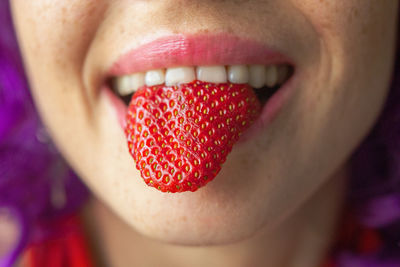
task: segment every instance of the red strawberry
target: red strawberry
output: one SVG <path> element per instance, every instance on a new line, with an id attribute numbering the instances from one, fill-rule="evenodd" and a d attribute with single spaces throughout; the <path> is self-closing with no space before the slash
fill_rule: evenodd
<path id="1" fill-rule="evenodd" d="M 195 191 L 209 182 L 216 176 L 232 147 L 244 130 L 248 128 L 260 113 L 260 103 L 249 85 L 229 84 L 212 84 L 200 81 L 193 82 L 176 86 L 166 86 L 162 85 L 149 87 L 144 86 L 134 94 L 128 107 L 126 133 L 130 153 L 133 157 L 144 181 L 148 184 L 164 192 L 172 192 Z"/>

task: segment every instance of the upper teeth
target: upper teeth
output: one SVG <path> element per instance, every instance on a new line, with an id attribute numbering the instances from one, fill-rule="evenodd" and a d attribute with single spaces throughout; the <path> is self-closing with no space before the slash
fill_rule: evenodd
<path id="1" fill-rule="evenodd" d="M 216 66 L 179 67 L 163 69 L 151 70 L 144 72 L 136 73 L 115 78 L 114 86 L 118 94 L 125 96 L 133 93 L 139 88 L 145 85 L 150 86 L 164 84 L 168 86 L 176 85 L 180 83 L 187 83 L 197 79 L 203 81 L 215 83 L 224 83 L 228 82 L 242 84 L 246 83 L 255 88 L 260 88 L 265 86 L 272 87 L 282 84 L 288 77 L 289 73 L 289 65 L 272 65 L 268 66 L 262 65 L 230 65 L 226 67 L 221 64 Z"/>
<path id="2" fill-rule="evenodd" d="M 175 68 L 168 68 L 166 72 L 165 83 L 168 86 L 177 85 L 175 84 L 182 83 L 188 83 L 196 79 L 195 75 L 194 68 L 190 67 L 177 67 Z"/>

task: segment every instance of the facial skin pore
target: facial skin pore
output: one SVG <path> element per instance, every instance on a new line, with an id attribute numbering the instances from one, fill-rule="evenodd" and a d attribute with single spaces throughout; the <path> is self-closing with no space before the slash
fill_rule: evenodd
<path id="1" fill-rule="evenodd" d="M 171 244 L 205 246 L 212 245 L 249 244 L 250 240 L 257 240 L 258 244 L 272 244 L 266 240 L 270 232 L 283 233 L 284 225 L 300 230 L 312 220 L 328 236 L 333 227 L 345 188 L 345 167 L 350 155 L 370 130 L 383 106 L 388 90 L 394 59 L 398 0 L 348 0 L 344 1 L 286 0 L 215 1 L 167 0 L 152 1 L 104 0 L 12 0 L 12 9 L 18 35 L 34 99 L 46 125 L 62 153 L 99 200 L 116 214 L 115 220 L 125 224 L 125 232 L 133 231 L 149 238 Z M 280 51 L 294 60 L 296 73 L 295 92 L 273 122 L 252 139 L 236 145 L 216 179 L 195 193 L 163 194 L 144 184 L 127 149 L 125 138 L 109 100 L 101 87 L 101 77 L 118 57 L 131 49 L 160 37 L 178 33 L 191 34 L 227 33 L 258 41 Z M 292 266 L 280 258 L 269 261 L 278 264 L 270 266 Z M 319 220 L 327 215 L 321 211 L 329 207 L 333 212 L 327 220 Z M 330 242 L 328 238 L 314 243 L 315 248 Z M 319 259 L 305 259 L 304 266 Z M 305 214 L 316 216 L 306 219 Z"/>

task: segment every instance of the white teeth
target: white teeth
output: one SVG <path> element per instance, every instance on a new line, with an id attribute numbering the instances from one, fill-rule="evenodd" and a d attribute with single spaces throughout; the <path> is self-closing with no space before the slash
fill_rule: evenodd
<path id="1" fill-rule="evenodd" d="M 136 73 L 129 76 L 131 80 L 131 84 L 133 91 L 130 93 L 132 93 L 137 90 L 141 87 L 144 86 L 145 82 L 145 74 L 143 73 Z"/>
<path id="2" fill-rule="evenodd" d="M 231 83 L 236 83 L 241 84 L 248 83 L 249 81 L 249 71 L 247 66 L 243 65 L 231 65 L 229 66 L 228 67 L 228 78 Z"/>
<path id="3" fill-rule="evenodd" d="M 266 67 L 263 65 L 250 65 L 249 70 L 249 83 L 252 87 L 257 88 L 261 88 L 265 86 L 266 78 Z"/>
<path id="4" fill-rule="evenodd" d="M 176 85 L 179 83 L 188 83 L 196 79 L 194 68 L 195 67 L 177 67 L 175 68 L 168 68 L 166 72 L 165 78 L 165 82 L 166 86 L 169 86 Z"/>
<path id="5" fill-rule="evenodd" d="M 118 78 L 114 80 L 114 85 L 117 90 L 118 94 L 124 96 L 128 95 L 133 92 L 133 90 L 131 84 L 131 80 L 129 76 L 130 75 L 126 75 Z"/>
<path id="6" fill-rule="evenodd" d="M 198 66 L 196 70 L 197 78 L 199 80 L 214 83 L 226 83 L 227 81 L 227 76 L 225 68 L 225 66 Z"/>
<path id="7" fill-rule="evenodd" d="M 278 75 L 277 66 L 275 65 L 271 65 L 273 66 L 268 66 L 266 70 L 266 82 L 265 84 L 269 87 L 274 87 L 277 83 L 278 79 Z"/>
<path id="8" fill-rule="evenodd" d="M 166 86 L 178 85 L 180 83 L 188 83 L 194 80 L 199 80 L 212 83 L 225 83 L 228 81 L 235 84 L 248 84 L 252 87 L 257 89 L 265 86 L 272 88 L 278 85 L 282 85 L 289 77 L 291 72 L 290 67 L 286 64 L 280 65 L 271 65 L 267 66 L 263 65 L 230 65 L 226 67 L 222 65 L 190 67 L 176 67 L 164 69 L 149 70 L 145 73 L 143 72 L 122 76 L 112 80 L 113 85 L 117 93 L 122 96 L 132 94 L 145 84 L 148 86 L 161 85 L 165 83 Z"/>
<path id="9" fill-rule="evenodd" d="M 165 76 L 164 71 L 163 69 L 159 69 L 155 70 L 151 70 L 146 72 L 145 77 L 145 82 L 147 86 L 150 86 L 164 84 L 165 80 Z"/>

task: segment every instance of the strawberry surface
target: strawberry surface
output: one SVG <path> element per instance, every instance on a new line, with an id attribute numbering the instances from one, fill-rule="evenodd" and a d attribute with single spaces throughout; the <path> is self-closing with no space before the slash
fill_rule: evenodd
<path id="1" fill-rule="evenodd" d="M 145 86 L 139 89 L 132 98 L 128 108 L 127 117 L 127 125 L 125 129 L 129 150 L 146 184 L 164 192 L 174 192 L 195 191 L 215 178 L 240 135 L 253 123 L 260 113 L 261 105 L 250 86 L 242 84 L 232 84 L 228 83 L 218 84 L 196 81 L 176 86 L 168 86 L 162 85 L 149 87 Z"/>

